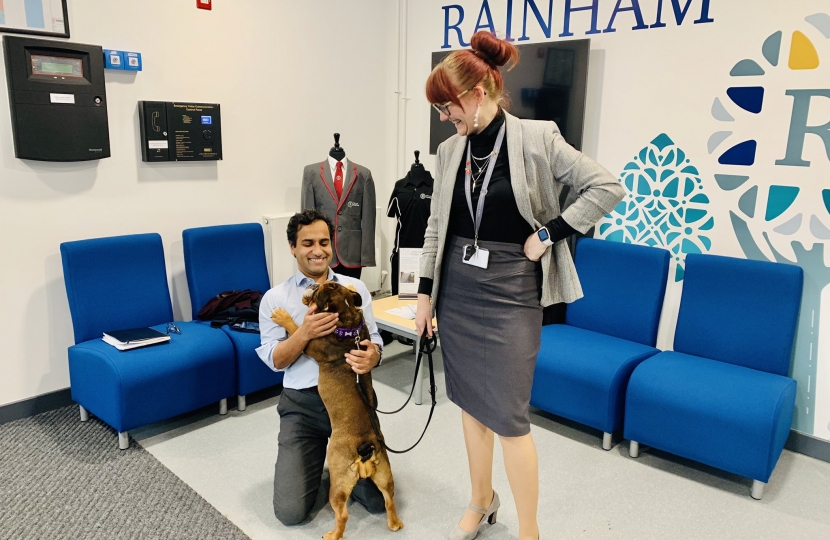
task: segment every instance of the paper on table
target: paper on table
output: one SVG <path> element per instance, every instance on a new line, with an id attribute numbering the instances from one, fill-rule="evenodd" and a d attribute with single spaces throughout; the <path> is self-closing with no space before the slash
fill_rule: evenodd
<path id="1" fill-rule="evenodd" d="M 410 320 L 414 320 L 416 315 L 416 305 L 412 304 L 407 304 L 405 306 L 388 310 L 385 312 L 387 313 Z"/>

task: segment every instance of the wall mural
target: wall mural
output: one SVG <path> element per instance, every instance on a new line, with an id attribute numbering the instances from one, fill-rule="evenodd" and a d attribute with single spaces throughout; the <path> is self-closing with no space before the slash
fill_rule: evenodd
<path id="1" fill-rule="evenodd" d="M 667 134 L 660 134 L 638 153 L 631 162 L 626 165 L 620 179 L 627 191 L 626 197 L 600 225 L 598 237 L 614 241 L 641 244 L 669 249 L 672 253 L 675 281 L 683 280 L 685 255 L 689 253 L 704 253 L 710 251 L 712 243 L 708 233 L 714 228 L 715 219 L 709 215 L 708 206 L 711 200 L 704 192 L 704 187 L 698 170 L 684 152 Z"/>
<path id="2" fill-rule="evenodd" d="M 825 249 L 830 236 L 830 182 L 802 174 L 795 175 L 782 167 L 810 167 L 815 164 L 802 158 L 807 134 L 818 135 L 824 140 L 830 160 L 830 125 L 812 127 L 807 120 L 813 99 L 830 98 L 829 90 L 787 90 L 785 94 L 792 99 L 793 105 L 786 155 L 775 161 L 781 173 L 771 177 L 752 173 L 757 159 L 758 142 L 753 139 L 739 141 L 719 155 L 717 162 L 724 167 L 722 172 L 714 176 L 721 190 L 742 192 L 736 208 L 729 211 L 731 225 L 746 257 L 758 260 L 769 260 L 801 266 L 806 274 L 791 376 L 798 381 L 795 428 L 810 434 L 814 433 L 817 371 L 822 290 L 830 284 L 830 269 L 825 262 Z M 733 85 L 726 92 L 728 99 L 715 98 L 711 115 L 722 125 L 740 122 L 746 116 L 764 114 L 765 78 L 773 74 L 785 77 L 780 71 L 816 71 L 821 65 L 819 50 L 805 29 L 788 32 L 789 55 L 782 55 L 786 33 L 778 31 L 770 35 L 760 46 L 758 59 L 741 59 L 730 72 Z M 825 39 L 830 39 L 830 14 L 818 13 L 804 19 Z M 723 130 L 713 134 L 709 141 L 710 155 L 733 136 L 733 130 Z M 766 204 L 759 202 L 759 192 L 765 192 Z M 787 246 L 791 255 L 782 253 Z M 797 234 L 800 240 L 790 239 Z"/>
<path id="3" fill-rule="evenodd" d="M 598 236 L 609 240 L 663 247 L 672 251 L 675 266 L 674 281 L 682 280 L 684 254 L 708 252 L 712 248 L 711 231 L 715 225 L 711 203 L 728 206 L 729 223 L 717 223 L 720 236 L 731 229 L 746 258 L 800 265 L 806 274 L 791 375 L 799 384 L 793 428 L 809 434 L 830 432 L 830 426 L 815 426 L 815 412 L 822 292 L 830 283 L 830 267 L 824 260 L 830 239 L 830 177 L 827 166 L 830 161 L 830 121 L 826 125 L 830 90 L 813 88 L 830 85 L 830 77 L 809 78 L 809 73 L 822 68 L 822 53 L 830 66 L 830 29 L 830 13 L 816 13 L 805 18 L 805 28 L 777 31 L 759 42 L 757 58 L 739 59 L 725 79 L 729 81 L 724 94 L 715 98 L 710 112 L 719 127 L 705 145 L 712 160 L 714 183 L 702 182 L 697 168 L 667 134 L 660 134 L 625 167 L 620 179 L 627 191 L 626 198 L 600 224 Z M 782 99 L 787 99 L 788 134 L 785 147 L 768 137 L 760 140 L 751 132 L 760 117 L 766 126 L 781 124 L 782 135 L 787 134 Z M 828 162 L 816 150 L 819 139 L 823 143 Z M 703 186 L 718 187 L 708 194 Z"/>

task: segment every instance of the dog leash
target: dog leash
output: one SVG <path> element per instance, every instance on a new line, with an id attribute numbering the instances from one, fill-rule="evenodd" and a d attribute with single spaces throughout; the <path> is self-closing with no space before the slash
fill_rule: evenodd
<path id="1" fill-rule="evenodd" d="M 432 354 L 437 348 L 437 336 L 428 337 L 425 333 L 420 339 L 419 352 L 416 362 L 415 373 L 413 380 L 412 389 L 405 403 L 397 410 L 388 412 L 378 410 L 370 401 L 358 377 L 357 384 L 358 391 L 369 413 L 372 426 L 378 439 L 387 451 L 397 454 L 407 453 L 416 447 L 424 437 L 432 418 L 437 401 L 436 396 L 437 388 L 435 382 L 433 358 Z M 426 351 L 429 368 L 430 392 L 432 403 L 428 419 L 420 437 L 413 445 L 405 450 L 394 450 L 387 445 L 381 433 L 377 413 L 386 414 L 395 414 L 403 410 L 408 404 L 413 396 L 423 356 Z M 373 390 L 374 402 L 377 403 L 377 397 Z"/>

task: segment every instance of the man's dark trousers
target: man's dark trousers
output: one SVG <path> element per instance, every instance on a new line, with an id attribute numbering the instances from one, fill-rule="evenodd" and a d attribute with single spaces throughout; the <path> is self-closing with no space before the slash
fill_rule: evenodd
<path id="1" fill-rule="evenodd" d="M 273 504 L 276 517 L 285 525 L 297 525 L 307 518 L 316 500 L 320 488 L 328 441 L 332 431 L 329 416 L 321 398 L 315 391 L 286 389 L 282 392 L 277 409 L 280 417 L 280 429 L 278 439 L 278 455 L 275 467 Z M 372 513 L 385 513 L 385 502 L 380 491 L 370 479 L 360 479 L 351 495 Z"/>

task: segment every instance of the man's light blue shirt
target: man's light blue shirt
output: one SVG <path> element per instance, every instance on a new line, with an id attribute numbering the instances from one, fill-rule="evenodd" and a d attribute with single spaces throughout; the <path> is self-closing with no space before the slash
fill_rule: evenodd
<path id="1" fill-rule="evenodd" d="M 284 371 L 284 387 L 298 390 L 318 385 L 319 369 L 316 361 L 303 353 L 293 363 L 283 370 L 275 369 L 273 359 L 273 350 L 278 344 L 289 337 L 284 328 L 272 321 L 271 314 L 275 308 L 284 308 L 300 326 L 309 307 L 303 304 L 302 299 L 305 289 L 315 281 L 299 272 L 281 284 L 269 290 L 263 297 L 260 304 L 259 318 L 261 338 L 261 346 L 257 348 L 257 353 L 264 363 L 274 371 Z M 382 347 L 383 343 L 372 312 L 371 295 L 364 283 L 357 279 L 337 274 L 329 269 L 328 280 L 337 282 L 345 286 L 353 285 L 361 296 L 363 314 L 372 342 Z"/>

